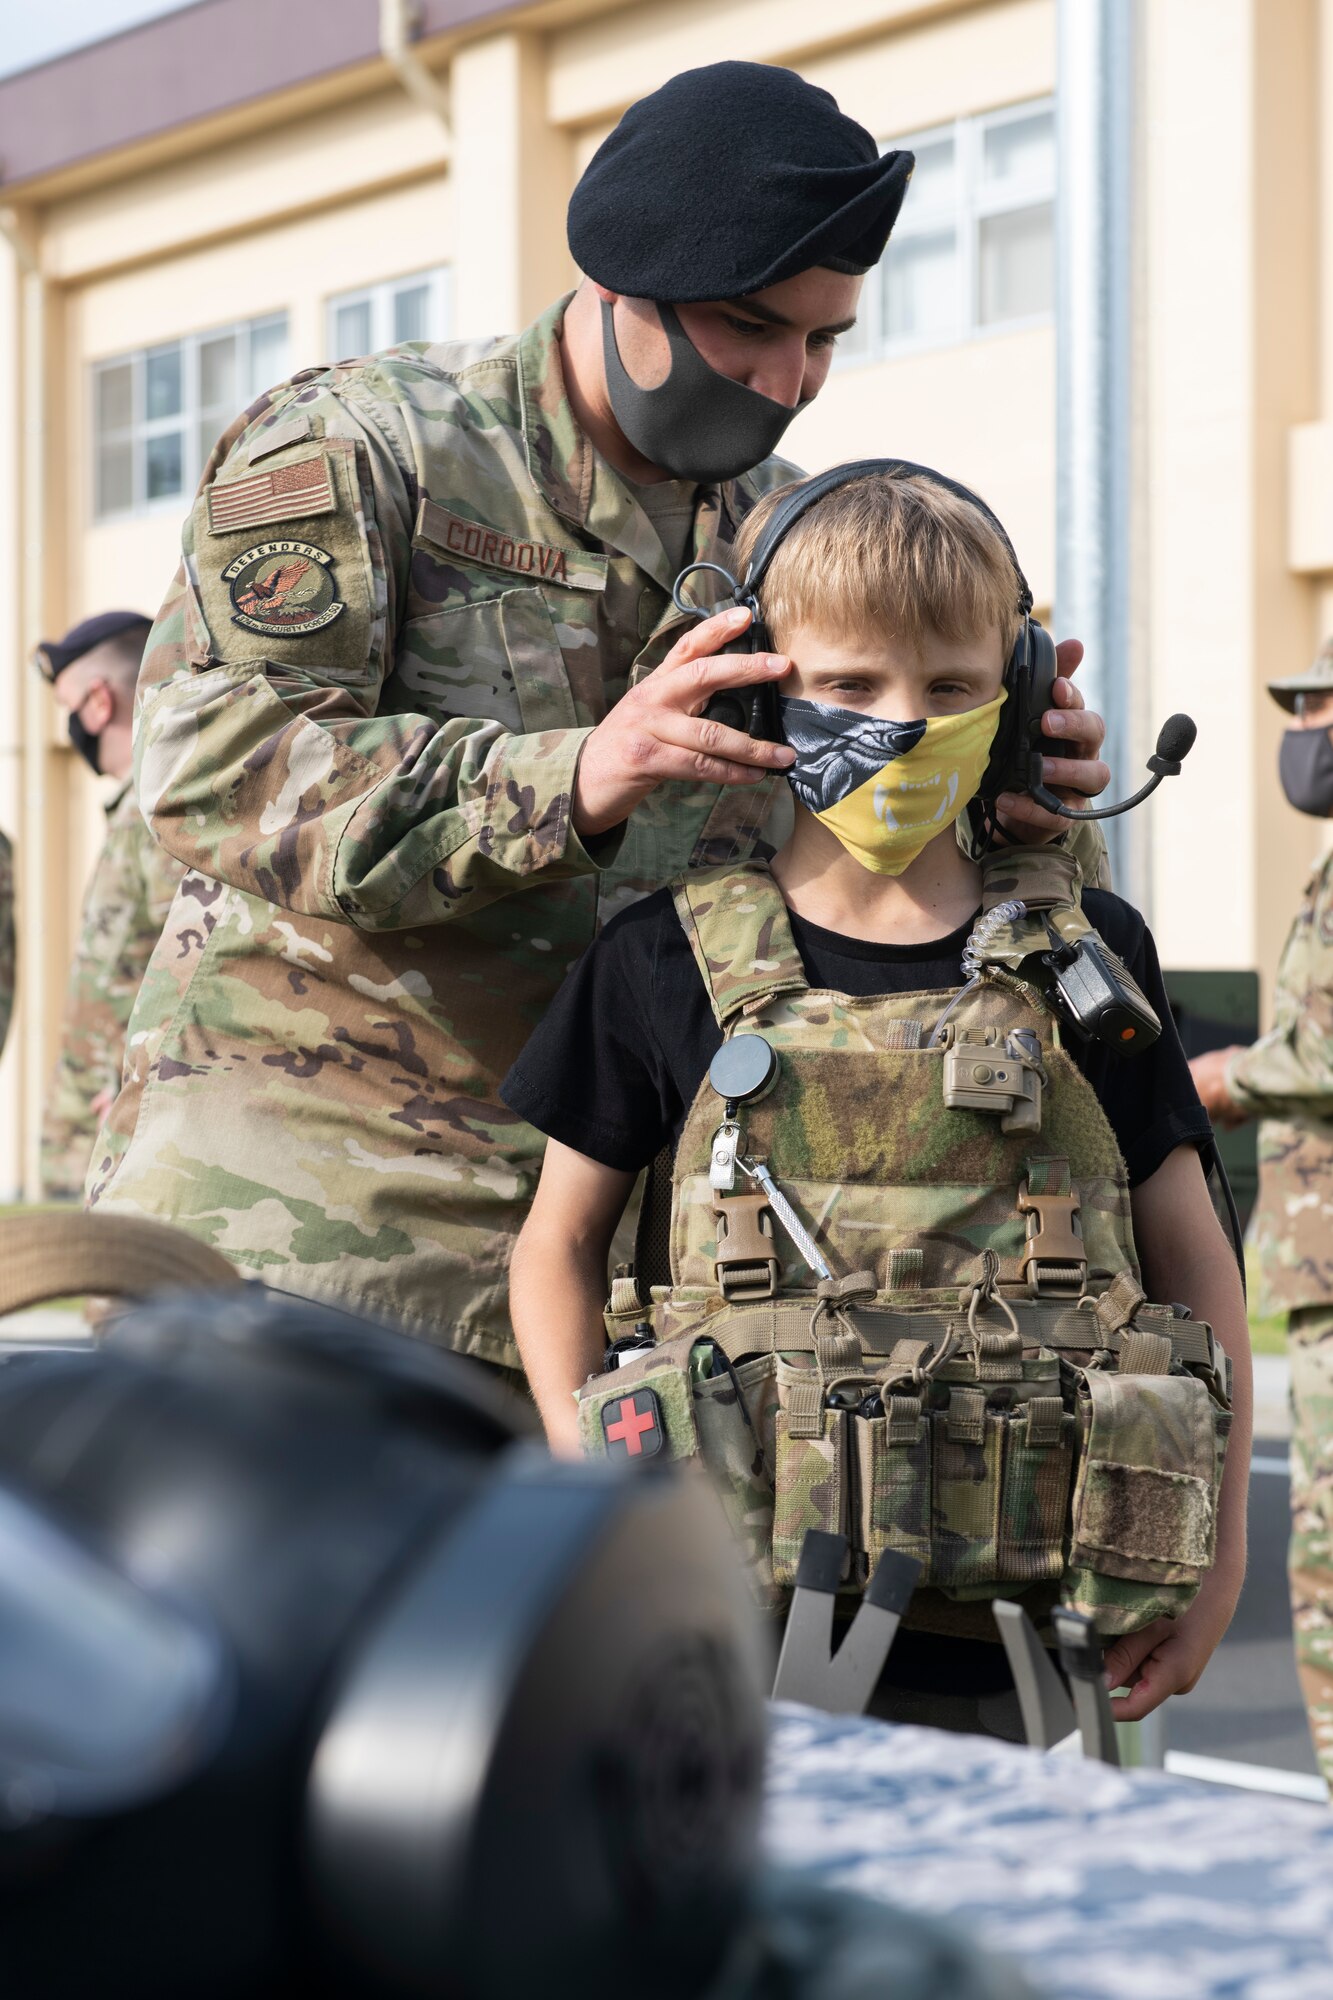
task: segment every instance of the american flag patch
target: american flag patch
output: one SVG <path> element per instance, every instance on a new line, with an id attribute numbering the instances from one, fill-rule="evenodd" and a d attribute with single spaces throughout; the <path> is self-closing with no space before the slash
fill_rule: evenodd
<path id="1" fill-rule="evenodd" d="M 286 520 L 316 516 L 334 510 L 337 504 L 326 456 L 320 453 L 299 462 L 256 472 L 239 479 L 215 484 L 208 492 L 209 525 L 215 535 Z"/>

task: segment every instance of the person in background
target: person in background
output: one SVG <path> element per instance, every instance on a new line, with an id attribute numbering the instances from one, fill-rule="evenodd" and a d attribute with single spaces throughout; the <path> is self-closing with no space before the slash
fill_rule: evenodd
<path id="1" fill-rule="evenodd" d="M 1190 1064 L 1200 1096 L 1215 1124 L 1232 1125 L 1259 1118 L 1259 1191 L 1253 1226 L 1262 1282 L 1260 1311 L 1287 1313 L 1292 1407 L 1290 1584 L 1298 1668 L 1315 1748 L 1323 1774 L 1333 1784 L 1333 848 L 1328 848 L 1309 877 L 1278 968 L 1274 1027 L 1254 1045 L 1206 1052 Z M 1308 671 L 1267 684 L 1271 695 L 1293 718 L 1280 749 L 1279 777 L 1291 807 L 1318 819 L 1333 819 L 1333 642 L 1330 638 Z"/>
<path id="2" fill-rule="evenodd" d="M 58 1056 L 44 1112 L 41 1146 L 41 1181 L 47 1199 L 79 1201 L 97 1128 L 118 1091 L 129 1013 L 185 868 L 155 842 L 139 809 L 132 778 L 132 712 L 137 674 L 151 620 L 138 612 L 112 611 L 81 621 L 59 641 L 39 646 L 35 661 L 69 720 L 69 739 L 95 773 L 113 779 L 115 787 L 105 805 L 107 833 L 83 901 L 78 942 L 70 969 Z M 0 934 L 0 1010 L 4 1003 L 4 951 Z"/>

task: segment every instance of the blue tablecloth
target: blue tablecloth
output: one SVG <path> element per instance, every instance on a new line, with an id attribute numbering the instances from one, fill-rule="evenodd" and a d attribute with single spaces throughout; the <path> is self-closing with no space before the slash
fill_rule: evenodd
<path id="1" fill-rule="evenodd" d="M 1013 1958 L 1046 2000 L 1333 2000 L 1333 1813 L 1326 1808 L 1239 1794 L 1153 1772 L 1122 1772 L 1065 1756 L 1043 1757 L 1002 1743 L 777 1705 L 773 1708 L 764 1839 L 769 1858 L 812 1878 L 942 1918 Z"/>

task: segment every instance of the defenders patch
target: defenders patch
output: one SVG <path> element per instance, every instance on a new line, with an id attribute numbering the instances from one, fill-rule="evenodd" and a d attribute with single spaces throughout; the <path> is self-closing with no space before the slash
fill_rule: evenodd
<path id="1" fill-rule="evenodd" d="M 314 632 L 330 624 L 346 607 L 336 593 L 331 553 L 300 540 L 276 540 L 253 546 L 234 559 L 221 573 L 229 588 L 234 623 L 252 631 L 269 636 L 298 636 Z"/>

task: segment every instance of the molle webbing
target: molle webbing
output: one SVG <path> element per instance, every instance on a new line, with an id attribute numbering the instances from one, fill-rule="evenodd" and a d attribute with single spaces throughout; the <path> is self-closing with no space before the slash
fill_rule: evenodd
<path id="1" fill-rule="evenodd" d="M 1027 1163 L 1027 1190 L 1030 1195 L 1040 1197 L 1051 1196 L 1061 1198 L 1070 1196 L 1071 1190 L 1071 1175 L 1068 1159 L 1061 1157 L 1030 1156 Z"/>
<path id="2" fill-rule="evenodd" d="M 1208 1370 L 1214 1363 L 1215 1351 L 1210 1331 L 1204 1323 L 1175 1319 L 1161 1308 L 1143 1308 L 1138 1328 L 1112 1331 L 1102 1325 L 1092 1304 L 1080 1307 L 1058 1300 L 1033 1300 L 1009 1296 L 1006 1301 L 1018 1321 L 1024 1348 L 1071 1352 L 1103 1350 L 1120 1356 L 1123 1372 L 1138 1372 L 1125 1367 L 1125 1346 L 1138 1334 L 1163 1343 L 1174 1361 Z M 818 1329 L 812 1332 L 810 1295 L 799 1299 L 765 1301 L 708 1313 L 689 1325 L 683 1300 L 671 1312 L 667 1338 L 680 1338 L 689 1330 L 696 1339 L 712 1339 L 733 1361 L 757 1354 L 815 1352 Z M 846 1309 L 859 1335 L 866 1362 L 878 1373 L 904 1342 L 927 1342 L 932 1351 L 946 1340 L 946 1314 L 936 1306 L 929 1313 L 858 1304 Z M 961 1328 L 965 1315 L 958 1313 L 956 1322 Z"/>

